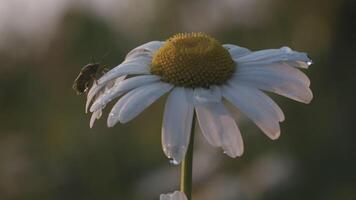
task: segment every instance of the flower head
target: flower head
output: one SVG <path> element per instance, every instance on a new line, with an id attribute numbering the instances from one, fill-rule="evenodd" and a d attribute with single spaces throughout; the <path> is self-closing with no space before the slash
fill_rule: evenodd
<path id="1" fill-rule="evenodd" d="M 221 85 L 231 78 L 235 69 L 235 64 L 228 51 L 216 40 L 202 33 L 189 33 L 185 34 L 178 34 L 168 39 L 166 43 L 154 53 L 150 69 L 150 73 L 160 76 L 161 80 L 172 84 L 176 86 L 191 88 L 201 87 L 208 88 L 212 85 Z"/>
<path id="2" fill-rule="evenodd" d="M 162 143 L 165 154 L 179 163 L 184 157 L 188 147 L 194 112 L 196 112 L 198 122 L 204 136 L 211 145 L 222 148 L 226 154 L 232 157 L 242 156 L 243 150 L 243 143 L 240 131 L 234 119 L 224 104 L 225 100 L 231 103 L 249 118 L 271 139 L 277 139 L 280 134 L 279 122 L 284 121 L 284 114 L 278 105 L 262 91 L 272 92 L 305 103 L 309 103 L 313 97 L 310 88 L 310 80 L 297 68 L 307 68 L 312 62 L 305 53 L 294 51 L 287 47 L 257 51 L 253 51 L 231 44 L 222 45 L 216 40 L 202 33 L 189 33 L 175 35 L 164 42 L 158 41 L 149 42 L 140 46 L 129 52 L 123 63 L 114 68 L 100 78 L 92 87 L 88 93 L 86 108 L 92 112 L 91 127 L 95 120 L 101 116 L 102 110 L 108 102 L 119 97 L 108 116 L 107 123 L 110 128 L 119 122 L 125 123 L 134 118 L 164 94 L 169 93 L 165 106 L 162 130 Z"/>

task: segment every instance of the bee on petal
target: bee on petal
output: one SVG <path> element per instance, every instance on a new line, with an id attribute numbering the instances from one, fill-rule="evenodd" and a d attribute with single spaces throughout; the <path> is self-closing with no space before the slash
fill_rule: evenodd
<path id="1" fill-rule="evenodd" d="M 87 91 L 87 90 L 93 83 L 93 82 L 97 80 L 97 77 L 106 71 L 106 69 L 102 67 L 103 66 L 98 63 L 89 63 L 82 68 L 79 74 L 75 80 L 72 87 L 76 92 L 78 95 L 83 93 Z"/>

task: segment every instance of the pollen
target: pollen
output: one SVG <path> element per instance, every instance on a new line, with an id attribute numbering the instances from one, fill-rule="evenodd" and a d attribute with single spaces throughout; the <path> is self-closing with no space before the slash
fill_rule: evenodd
<path id="1" fill-rule="evenodd" d="M 235 70 L 235 64 L 228 51 L 215 39 L 203 33 L 180 33 L 169 38 L 162 47 L 158 49 L 154 55 L 150 69 L 151 73 L 160 76 L 162 81 L 170 83 L 177 86 L 192 88 L 201 87 L 208 88 L 212 85 L 222 85 L 230 78 Z"/>

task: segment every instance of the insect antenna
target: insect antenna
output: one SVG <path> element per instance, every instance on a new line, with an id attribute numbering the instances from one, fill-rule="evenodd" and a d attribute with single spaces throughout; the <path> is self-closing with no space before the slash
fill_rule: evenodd
<path id="1" fill-rule="evenodd" d="M 92 64 L 96 63 L 95 60 L 94 56 L 91 56 L 91 63 L 94 63 Z"/>
<path id="2" fill-rule="evenodd" d="M 111 52 L 111 50 L 108 50 L 102 57 L 98 63 L 99 63 L 101 70 L 102 68 L 105 72 L 109 70 L 105 67 L 105 65 L 101 65 L 102 61 L 104 61 L 104 57 L 105 59 Z"/>
<path id="3" fill-rule="evenodd" d="M 103 60 L 104 62 L 104 58 L 106 58 L 111 52 L 111 50 L 108 50 L 102 57 L 99 62 L 100 65 Z"/>

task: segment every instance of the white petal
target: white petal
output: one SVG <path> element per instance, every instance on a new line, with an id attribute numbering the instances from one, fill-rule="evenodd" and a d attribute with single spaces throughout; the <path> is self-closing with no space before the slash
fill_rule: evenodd
<path id="1" fill-rule="evenodd" d="M 232 86 L 232 88 L 241 88 L 247 91 L 251 94 L 255 96 L 257 97 L 255 98 L 260 98 L 260 103 L 258 104 L 265 107 L 265 112 L 271 115 L 271 117 L 272 117 L 280 122 L 284 121 L 285 119 L 284 113 L 283 112 L 279 106 L 267 95 L 263 92 L 255 88 L 249 87 L 250 86 L 245 86 L 233 84 L 228 84 Z"/>
<path id="2" fill-rule="evenodd" d="M 102 110 L 98 110 L 94 112 L 93 112 L 91 116 L 90 123 L 90 128 L 92 128 L 94 124 L 95 120 L 100 118 L 102 114 Z"/>
<path id="3" fill-rule="evenodd" d="M 134 95 L 138 88 L 129 92 L 119 99 L 116 103 L 112 108 L 107 119 L 107 126 L 109 127 L 113 127 L 118 121 L 119 123 L 119 117 L 120 111 L 125 103 Z"/>
<path id="4" fill-rule="evenodd" d="M 121 64 L 130 64 L 134 63 L 138 65 L 145 65 L 150 64 L 152 60 L 152 56 L 148 54 L 142 54 L 139 56 L 137 56 L 131 59 L 127 59 L 122 62 Z"/>
<path id="5" fill-rule="evenodd" d="M 128 91 L 141 86 L 146 85 L 159 80 L 160 78 L 159 76 L 151 75 L 141 75 L 124 80 L 107 91 L 102 95 L 98 98 L 97 98 L 93 104 L 90 109 L 91 113 L 99 109 L 101 109 L 105 107 L 105 105 L 113 99 L 123 94 Z"/>
<path id="6" fill-rule="evenodd" d="M 123 63 L 112 69 L 101 77 L 98 81 L 98 85 L 100 85 L 104 84 L 109 81 L 120 76 L 125 75 L 130 75 L 145 74 L 149 74 L 149 65 L 150 63 L 148 59 L 147 62 L 145 63 L 139 63 L 133 62 L 127 63 Z"/>
<path id="7" fill-rule="evenodd" d="M 167 194 L 161 194 L 160 196 L 160 200 L 170 200 L 170 196 Z"/>
<path id="8" fill-rule="evenodd" d="M 279 124 L 280 118 L 278 113 L 277 115 L 275 108 L 271 106 L 270 102 L 264 98 L 263 93 L 258 91 L 258 90 L 241 86 L 233 86 L 235 87 L 227 86 L 223 86 L 223 96 L 230 102 L 240 110 L 249 118 L 268 136 L 272 139 L 277 139 L 280 135 L 280 129 Z"/>
<path id="9" fill-rule="evenodd" d="M 89 112 L 88 111 L 89 106 L 91 102 L 95 96 L 100 90 L 101 88 L 102 90 L 102 87 L 99 89 L 96 83 L 94 82 L 88 93 L 86 101 L 85 109 L 85 113 Z M 96 92 L 94 93 L 93 91 L 95 90 Z"/>
<path id="10" fill-rule="evenodd" d="M 137 47 L 129 52 L 126 56 L 125 60 L 127 61 L 139 56 L 146 55 L 152 56 L 154 52 L 160 48 L 164 43 L 165 42 L 159 41 L 152 41 L 150 42 L 149 42 Z"/>
<path id="11" fill-rule="evenodd" d="M 212 86 L 208 89 L 200 88 L 195 88 L 194 91 L 193 101 L 199 103 L 205 103 L 216 102 L 220 102 L 221 100 L 221 91 L 219 87 L 217 86 Z"/>
<path id="12" fill-rule="evenodd" d="M 128 93 L 124 96 L 115 104 L 110 113 L 108 119 L 108 126 L 111 127 L 119 121 L 122 123 L 126 123 L 135 117 L 160 97 L 170 90 L 173 86 L 166 83 L 161 82 L 157 83 L 153 83 L 149 85 L 140 87 L 133 90 Z"/>
<path id="13" fill-rule="evenodd" d="M 275 63 L 271 64 L 264 64 L 266 65 L 258 64 L 243 64 L 238 66 L 235 75 L 239 75 L 250 74 L 257 76 L 261 76 L 265 75 L 270 76 L 274 76 L 278 79 L 289 79 L 287 80 L 298 82 L 307 86 L 310 86 L 310 81 L 308 77 L 301 71 L 298 69 L 289 66 L 284 63 Z"/>
<path id="14" fill-rule="evenodd" d="M 129 62 L 131 63 L 124 63 L 114 68 L 105 74 L 98 80 L 98 84 L 94 84 L 89 91 L 87 97 L 87 105 L 89 105 L 94 96 L 110 81 L 113 79 L 128 75 L 146 74 L 150 74 L 149 71 L 149 66 L 148 68 L 149 63 L 144 64 L 140 64 L 133 62 Z"/>
<path id="15" fill-rule="evenodd" d="M 88 93 L 86 111 L 93 98 L 105 85 L 109 81 L 119 76 L 126 75 L 149 74 L 149 65 L 151 64 L 152 58 L 153 53 L 165 43 L 163 42 L 157 41 L 153 41 L 142 45 L 134 49 L 128 53 L 123 63 L 114 68 L 100 78 L 98 82 L 98 85 L 94 84 L 91 88 Z"/>
<path id="16" fill-rule="evenodd" d="M 173 192 L 175 193 L 165 194 L 161 194 L 160 196 L 160 200 L 187 200 L 187 199 L 186 195 L 182 192 L 178 191 Z"/>
<path id="17" fill-rule="evenodd" d="M 228 50 L 230 54 L 233 59 L 236 59 L 242 56 L 249 54 L 251 51 L 249 49 L 241 47 L 236 45 L 229 44 L 225 44 L 222 46 Z"/>
<path id="18" fill-rule="evenodd" d="M 285 63 L 292 67 L 301 68 L 307 69 L 313 62 L 311 60 L 306 62 L 300 61 L 286 61 Z"/>
<path id="19" fill-rule="evenodd" d="M 294 51 L 292 50 L 288 47 L 283 47 L 279 49 L 271 49 L 256 51 L 241 57 L 234 59 L 237 63 L 238 65 L 241 64 L 267 64 L 279 62 L 283 62 L 287 63 L 291 61 L 296 61 L 303 62 L 306 64 L 302 65 L 295 65 L 295 63 L 290 66 L 307 67 L 311 64 L 312 61 L 308 57 L 306 53 Z"/>
<path id="20" fill-rule="evenodd" d="M 86 114 L 87 113 L 89 106 L 91 102 L 94 98 L 94 97 L 98 98 L 101 95 L 107 90 L 114 86 L 126 78 L 126 75 L 124 76 L 119 77 L 114 80 L 107 83 L 98 89 L 96 93 L 92 93 L 93 90 L 91 90 L 97 88 L 97 86 L 95 82 L 94 82 L 92 87 L 89 91 L 87 97 L 85 109 Z M 102 87 L 106 86 L 105 87 L 105 88 Z"/>
<path id="21" fill-rule="evenodd" d="M 233 118 L 228 111 L 224 106 L 222 102 L 214 103 L 196 104 L 195 108 L 197 115 L 199 124 L 203 134 L 210 144 L 217 147 L 222 147 L 225 153 L 230 156 L 234 158 L 243 154 L 243 142 L 240 131 L 236 123 Z"/>
<path id="22" fill-rule="evenodd" d="M 190 137 L 190 133 L 192 125 L 192 121 L 194 109 L 192 99 L 193 94 L 192 89 L 187 89 L 180 87 L 176 87 L 169 95 L 165 105 L 164 116 L 163 120 L 162 133 L 162 143 L 163 149 L 167 157 L 173 159 L 176 164 L 180 163 L 184 159 L 188 146 Z"/>
<path id="23" fill-rule="evenodd" d="M 309 89 L 310 81 L 308 77 L 298 69 L 294 68 L 281 64 L 276 63 L 263 66 L 259 65 L 242 65 L 238 67 L 236 72 L 234 76 L 231 81 L 239 85 L 249 86 L 276 93 L 287 97 L 303 103 L 308 103 L 312 100 L 313 96 L 311 90 Z"/>

